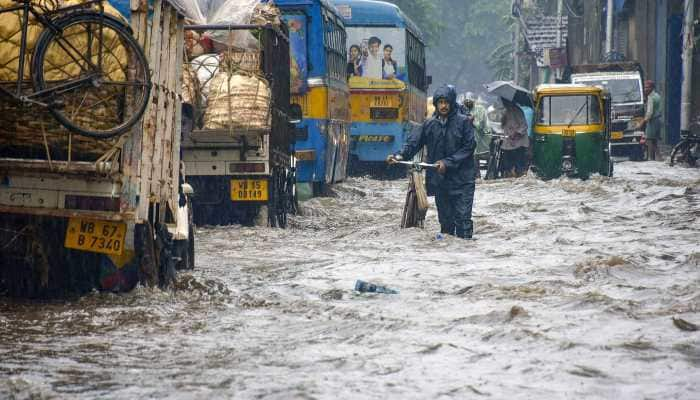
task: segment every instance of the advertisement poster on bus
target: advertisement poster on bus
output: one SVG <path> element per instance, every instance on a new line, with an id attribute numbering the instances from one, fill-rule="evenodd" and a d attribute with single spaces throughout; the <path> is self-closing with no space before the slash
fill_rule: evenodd
<path id="1" fill-rule="evenodd" d="M 308 61 L 307 58 L 307 46 L 306 17 L 303 15 L 285 15 L 283 18 L 288 25 L 290 45 L 290 76 L 291 92 L 294 94 L 304 94 L 307 90 Z"/>
<path id="2" fill-rule="evenodd" d="M 406 82 L 407 78 L 405 39 L 405 29 L 393 28 L 361 27 L 348 27 L 347 32 L 347 71 L 351 87 L 358 87 L 367 86 L 371 87 L 396 85 L 399 81 Z"/>

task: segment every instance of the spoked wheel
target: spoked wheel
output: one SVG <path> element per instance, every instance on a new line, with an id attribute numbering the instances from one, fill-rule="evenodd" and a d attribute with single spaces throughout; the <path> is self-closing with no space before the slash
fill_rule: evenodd
<path id="1" fill-rule="evenodd" d="M 270 179 L 268 210 L 268 223 L 270 227 L 276 227 L 284 229 L 287 227 L 288 199 L 288 193 L 286 192 L 287 182 L 286 170 L 282 168 L 273 169 L 273 173 Z"/>
<path id="2" fill-rule="evenodd" d="M 57 29 L 45 29 L 38 40 L 32 60 L 32 80 L 36 92 L 43 92 L 51 113 L 66 128 L 80 135 L 101 139 L 107 139 L 124 133 L 137 123 L 143 114 L 148 103 L 151 83 L 147 60 L 140 46 L 123 23 L 111 17 L 92 12 L 80 12 L 54 21 Z"/>
<path id="3" fill-rule="evenodd" d="M 698 145 L 686 140 L 681 140 L 673 149 L 671 153 L 670 160 L 670 166 L 674 166 L 675 164 L 683 162 L 690 166 L 696 166 L 697 159 L 692 153 L 693 147 Z"/>
<path id="4" fill-rule="evenodd" d="M 418 187 L 418 185 L 423 185 L 423 181 L 420 176 L 420 172 L 411 171 L 409 178 L 409 183 L 402 215 L 401 228 L 409 228 L 416 227 L 423 228 L 427 209 L 427 198 L 424 190 Z M 423 202 L 419 198 L 419 191 L 420 189 Z M 423 208 L 421 208 L 421 203 L 424 203 Z"/>
<path id="5" fill-rule="evenodd" d="M 402 216 L 401 227 L 403 228 L 416 227 L 417 204 L 416 195 L 414 190 L 410 189 L 407 193 L 403 211 Z"/>
<path id="6" fill-rule="evenodd" d="M 487 171 L 484 179 L 487 180 L 491 180 L 496 179 L 497 175 L 496 157 L 494 155 L 490 155 L 490 156 L 487 163 Z"/>
<path id="7" fill-rule="evenodd" d="M 498 178 L 500 168 L 500 164 L 501 156 L 500 158 L 501 145 L 496 141 L 492 141 L 490 148 L 490 154 L 487 163 L 487 169 L 486 174 L 484 180 L 493 180 Z"/>

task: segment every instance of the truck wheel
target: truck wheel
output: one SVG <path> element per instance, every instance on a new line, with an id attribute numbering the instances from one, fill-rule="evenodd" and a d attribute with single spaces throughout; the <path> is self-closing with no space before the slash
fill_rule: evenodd
<path id="1" fill-rule="evenodd" d="M 158 223 L 156 227 L 156 248 L 158 256 L 158 286 L 161 288 L 166 288 L 174 283 L 176 272 L 175 265 L 174 250 L 175 252 L 172 236 L 168 231 L 166 225 Z"/>
<path id="2" fill-rule="evenodd" d="M 136 225 L 135 239 L 138 246 L 139 268 L 138 273 L 139 281 L 143 286 L 154 287 L 158 281 L 158 275 L 157 260 L 155 248 L 154 235 L 153 226 L 149 223 L 145 223 Z"/>

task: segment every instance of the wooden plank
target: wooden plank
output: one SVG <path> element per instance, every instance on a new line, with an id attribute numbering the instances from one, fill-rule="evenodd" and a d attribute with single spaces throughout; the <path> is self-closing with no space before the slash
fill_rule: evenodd
<path id="1" fill-rule="evenodd" d="M 140 193 L 140 166 L 142 153 L 143 129 L 146 113 L 140 122 L 136 124 L 129 133 L 129 137 L 122 148 L 121 159 L 121 168 L 123 176 L 120 198 L 124 201 L 131 207 L 136 207 L 136 201 Z M 130 0 L 131 19 L 130 24 L 135 38 L 146 54 L 146 40 L 148 36 L 148 7 L 147 0 Z"/>
<path id="2" fill-rule="evenodd" d="M 173 200 L 172 197 L 173 188 L 177 186 L 179 166 L 175 160 L 175 155 L 173 151 L 174 144 L 180 136 L 180 131 L 176 129 L 175 110 L 179 104 L 178 89 L 181 85 L 180 78 L 180 73 L 181 63 L 178 63 L 178 36 L 179 32 L 177 11 L 173 8 L 171 12 L 169 66 L 170 66 L 168 84 L 168 103 L 166 121 L 166 130 L 164 152 L 164 157 L 167 157 L 167 162 L 163 162 L 163 179 L 167 182 L 162 193 L 163 199 Z"/>
<path id="3" fill-rule="evenodd" d="M 160 174 L 162 186 L 159 194 L 162 202 L 170 199 L 169 193 L 172 188 L 172 145 L 174 125 L 174 111 L 175 77 L 176 71 L 175 58 L 177 34 L 177 12 L 173 7 L 169 7 L 169 11 L 167 17 L 169 19 L 168 30 L 168 34 L 167 53 L 165 53 L 165 63 L 167 64 L 166 79 L 164 80 L 165 92 L 165 107 L 163 116 L 162 155 L 162 161 L 160 165 Z"/>
<path id="4" fill-rule="evenodd" d="M 157 100 L 155 120 L 155 130 L 153 160 L 153 165 L 151 169 L 151 193 L 157 196 L 160 203 L 161 188 L 163 183 L 162 171 L 163 155 L 163 137 L 166 133 L 165 128 L 166 102 L 168 94 L 167 85 L 167 80 L 169 68 L 168 62 L 169 56 L 170 16 L 170 10 L 173 8 L 166 2 L 163 4 L 162 25 L 159 55 L 160 59 L 158 84 L 159 88 L 159 95 Z"/>
<path id="5" fill-rule="evenodd" d="M 41 172 L 49 174 L 76 175 L 86 175 L 95 180 L 102 180 L 111 181 L 112 179 L 107 175 L 101 174 L 97 172 L 96 164 L 93 162 L 80 162 L 72 161 L 69 163 L 66 161 L 59 161 L 53 160 L 50 165 L 48 160 L 19 159 L 11 158 L 0 158 L 0 171 L 9 171 L 14 174 L 22 171 Z"/>
<path id="6" fill-rule="evenodd" d="M 66 218 L 74 217 L 79 218 L 95 219 L 109 221 L 122 221 L 126 222 L 134 220 L 135 216 L 134 212 L 130 211 L 122 212 L 92 211 L 82 210 L 60 209 L 32 207 L 21 207 L 0 205 L 0 214 L 14 214 L 59 217 Z"/>
<path id="7" fill-rule="evenodd" d="M 176 65 L 175 108 L 174 120 L 175 124 L 172 152 L 173 177 L 174 183 L 171 197 L 176 205 L 179 198 L 180 153 L 182 136 L 181 133 L 182 128 L 181 124 L 182 106 L 183 67 L 184 59 L 184 18 L 178 16 L 177 29 L 177 37 L 175 67 Z"/>
<path id="8" fill-rule="evenodd" d="M 147 218 L 148 214 L 149 200 L 152 194 L 151 185 L 151 179 L 154 160 L 155 132 L 156 125 L 155 120 L 157 115 L 155 104 L 159 96 L 159 89 L 158 85 L 160 74 L 160 50 L 162 5 L 161 0 L 154 0 L 154 12 L 150 26 L 149 41 L 149 47 L 147 55 L 152 73 L 152 96 L 144 116 L 142 142 L 141 161 L 139 170 L 140 174 L 140 202 L 137 215 L 142 219 Z"/>

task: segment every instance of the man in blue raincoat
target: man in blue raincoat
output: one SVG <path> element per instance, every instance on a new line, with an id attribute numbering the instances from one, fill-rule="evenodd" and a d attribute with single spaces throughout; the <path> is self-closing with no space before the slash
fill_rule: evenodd
<path id="1" fill-rule="evenodd" d="M 436 90 L 433 99 L 436 111 L 433 117 L 424 122 L 421 128 L 409 137 L 400 152 L 389 156 L 387 162 L 392 163 L 396 161 L 412 159 L 425 145 L 427 152 L 426 162 L 437 164 L 437 169 L 427 169 L 426 182 L 428 195 L 434 195 L 442 233 L 453 235 L 466 239 L 471 238 L 473 233 L 472 210 L 475 187 L 474 152 L 476 144 L 472 125 L 466 115 L 459 112 L 456 91 L 451 86 L 442 86 Z"/>

